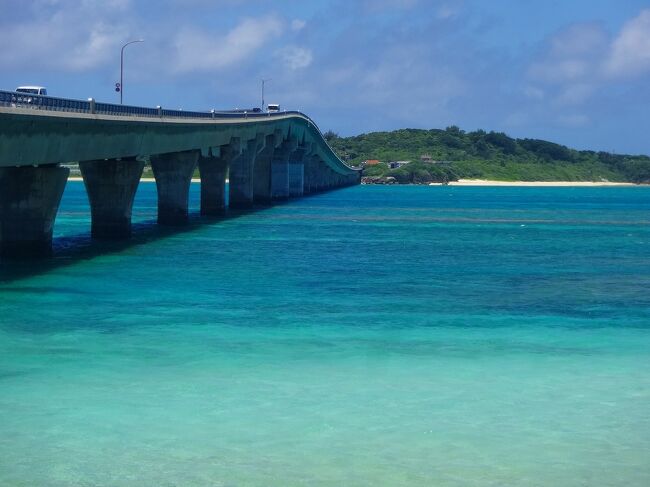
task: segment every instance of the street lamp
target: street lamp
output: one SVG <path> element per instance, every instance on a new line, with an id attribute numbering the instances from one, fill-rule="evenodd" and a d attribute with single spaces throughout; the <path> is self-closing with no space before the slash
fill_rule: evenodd
<path id="1" fill-rule="evenodd" d="M 261 105 L 262 110 L 264 110 L 265 104 L 264 95 L 265 91 L 265 83 L 272 80 L 269 78 L 267 79 L 261 79 L 261 95 L 262 107 Z"/>
<path id="2" fill-rule="evenodd" d="M 123 102 L 123 68 L 124 50 L 127 46 L 131 44 L 144 42 L 144 39 L 139 39 L 128 42 L 122 46 L 121 50 L 120 63 L 120 83 L 119 87 L 120 97 L 120 104 L 124 103 Z"/>

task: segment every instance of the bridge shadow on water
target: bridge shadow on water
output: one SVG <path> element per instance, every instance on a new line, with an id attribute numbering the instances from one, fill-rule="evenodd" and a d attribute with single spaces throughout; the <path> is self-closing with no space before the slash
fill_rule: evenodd
<path id="1" fill-rule="evenodd" d="M 53 253 L 51 257 L 47 257 L 35 259 L 3 259 L 0 263 L 0 284 L 6 283 L 41 274 L 100 256 L 119 253 L 127 249 L 181 234 L 188 234 L 206 226 L 227 220 L 231 220 L 268 209 L 272 207 L 268 205 L 258 205 L 249 209 L 227 209 L 223 215 L 214 217 L 202 216 L 197 212 L 190 212 L 188 224 L 180 226 L 167 226 L 159 225 L 155 219 L 139 222 L 132 225 L 133 234 L 131 238 L 120 240 L 95 240 L 87 233 L 58 237 L 53 240 Z M 11 291 L 11 288 L 2 288 L 2 292 Z M 278 206 L 287 203 L 279 202 L 272 206 Z"/>

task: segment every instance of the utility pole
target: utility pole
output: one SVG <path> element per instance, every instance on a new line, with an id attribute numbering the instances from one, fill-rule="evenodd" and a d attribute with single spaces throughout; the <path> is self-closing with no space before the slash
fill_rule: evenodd
<path id="1" fill-rule="evenodd" d="M 272 80 L 269 78 L 267 79 L 261 79 L 261 107 L 264 112 L 265 109 L 265 83 Z"/>
<path id="2" fill-rule="evenodd" d="M 120 104 L 123 104 L 123 85 L 124 87 L 123 81 L 124 49 L 129 45 L 135 43 L 139 43 L 144 42 L 144 39 L 139 39 L 128 42 L 122 46 L 121 50 L 120 61 L 120 81 L 119 86 L 116 87 L 116 91 L 119 91 L 120 95 Z"/>

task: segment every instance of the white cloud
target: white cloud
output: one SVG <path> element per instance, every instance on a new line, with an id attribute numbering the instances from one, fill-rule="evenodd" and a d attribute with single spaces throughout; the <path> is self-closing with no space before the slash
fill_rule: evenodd
<path id="1" fill-rule="evenodd" d="M 244 61 L 271 40 L 279 37 L 282 33 L 282 23 L 275 15 L 256 19 L 252 18 L 245 19 L 223 37 L 193 28 L 187 28 L 178 33 L 175 40 L 176 57 L 173 70 L 180 73 L 206 71 L 217 71 Z"/>
<path id="2" fill-rule="evenodd" d="M 458 2 L 454 3 L 446 3 L 440 6 L 437 11 L 436 16 L 439 20 L 446 20 L 451 19 L 457 16 L 461 11 L 462 7 L 462 3 Z"/>
<path id="3" fill-rule="evenodd" d="M 527 72 L 527 82 L 522 91 L 525 97 L 532 103 L 531 110 L 550 117 L 557 126 L 568 128 L 580 128 L 592 125 L 594 119 L 581 112 L 589 110 L 596 97 L 604 93 L 612 92 L 608 88 L 650 71 L 650 9 L 646 9 L 626 23 L 616 35 L 609 34 L 602 25 L 595 23 L 575 24 L 557 33 L 547 41 L 545 49 L 535 62 L 531 63 Z M 508 125 L 515 126 L 521 122 L 516 117 L 506 121 Z"/>
<path id="4" fill-rule="evenodd" d="M 604 65 L 604 71 L 606 75 L 614 77 L 627 77 L 637 75 L 650 70 L 650 9 L 645 9 L 638 16 L 627 23 L 612 44 L 609 55 Z"/>
<path id="5" fill-rule="evenodd" d="M 576 24 L 558 33 L 550 39 L 546 53 L 529 67 L 528 77 L 535 82 L 558 86 L 561 94 L 557 101 L 571 103 L 582 103 L 597 91 L 596 86 L 611 82 L 617 78 L 630 78 L 650 71 L 650 9 L 644 9 L 639 15 L 627 22 L 615 37 L 609 36 L 599 24 Z"/>
<path id="6" fill-rule="evenodd" d="M 104 65 L 115 58 L 122 41 L 129 38 L 131 25 L 125 12 L 131 7 L 130 0 L 111 0 L 104 2 L 97 0 L 86 0 L 79 2 L 68 0 L 41 0 L 31 5 L 31 17 L 21 22 L 10 23 L 0 26 L 0 45 L 14 47 L 14 49 L 0 49 L 0 63 L 17 68 L 38 66 L 42 69 L 77 72 L 95 68 Z"/>
<path id="7" fill-rule="evenodd" d="M 538 60 L 530 65 L 527 73 L 530 84 L 524 92 L 531 99 L 543 99 L 534 95 L 538 91 L 548 94 L 547 99 L 555 108 L 565 109 L 587 103 L 603 84 L 602 71 L 604 56 L 611 44 L 611 38 L 599 23 L 587 23 L 585 24 L 575 24 L 557 33 L 547 41 L 546 50 Z M 564 120 L 562 124 L 568 126 L 577 125 Z"/>
<path id="8" fill-rule="evenodd" d="M 291 23 L 291 29 L 294 31 L 301 31 L 306 25 L 306 21 L 305 21 L 301 19 L 293 19 Z"/>
<path id="9" fill-rule="evenodd" d="M 593 84 L 585 83 L 576 83 L 574 84 L 569 84 L 560 92 L 555 101 L 558 105 L 578 105 L 584 103 L 596 92 L 596 88 Z"/>
<path id="10" fill-rule="evenodd" d="M 119 48 L 119 40 L 128 38 L 126 32 L 122 32 L 120 36 L 116 40 L 116 30 L 114 26 L 105 24 L 100 22 L 92 26 L 88 34 L 86 42 L 74 47 L 70 56 L 66 61 L 66 65 L 72 69 L 80 71 L 93 68 L 115 58 Z"/>
<path id="11" fill-rule="evenodd" d="M 372 11 L 377 11 L 381 10 L 398 8 L 403 9 L 410 9 L 416 6 L 419 2 L 419 0 L 364 0 L 364 6 L 367 10 Z"/>
<path id="12" fill-rule="evenodd" d="M 296 70 L 308 67 L 312 63 L 313 57 L 311 50 L 296 46 L 287 46 L 287 47 L 280 49 L 277 54 L 278 54 L 287 68 L 291 70 Z"/>
<path id="13" fill-rule="evenodd" d="M 554 84 L 560 84 L 572 82 L 596 75 L 600 61 L 601 53 L 607 48 L 608 42 L 607 34 L 599 24 L 589 23 L 591 24 L 576 24 L 558 33 L 550 39 L 547 51 L 542 58 L 531 65 L 528 72 L 529 77 L 537 82 L 542 82 Z"/>
<path id="14" fill-rule="evenodd" d="M 545 92 L 541 89 L 537 87 L 533 86 L 526 86 L 523 90 L 524 95 L 529 98 L 537 100 L 542 100 L 545 96 Z"/>

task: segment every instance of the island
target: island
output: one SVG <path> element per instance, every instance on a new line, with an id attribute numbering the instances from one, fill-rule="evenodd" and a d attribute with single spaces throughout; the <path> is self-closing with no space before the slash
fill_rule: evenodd
<path id="1" fill-rule="evenodd" d="M 488 132 L 481 130 L 466 132 L 455 125 L 443 129 L 403 129 L 390 132 L 377 132 L 342 138 L 330 130 L 323 135 L 339 157 L 352 165 L 363 168 L 363 183 L 370 184 L 445 184 L 461 181 L 544 182 L 577 182 L 650 184 L 650 157 L 643 155 L 614 154 L 601 151 L 577 150 L 549 141 L 534 139 L 517 139 L 500 132 Z"/>

